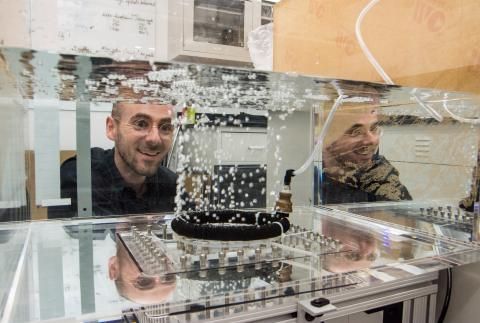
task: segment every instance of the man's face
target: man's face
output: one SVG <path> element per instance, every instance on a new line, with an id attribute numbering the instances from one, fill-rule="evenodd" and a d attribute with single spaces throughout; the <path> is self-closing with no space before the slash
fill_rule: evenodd
<path id="1" fill-rule="evenodd" d="M 172 142 L 173 130 L 172 122 L 173 112 L 171 106 L 155 104 L 120 104 L 117 108 L 119 111 L 119 117 L 107 119 L 107 136 L 115 142 L 115 146 L 116 152 L 115 161 L 121 172 L 128 172 L 133 175 L 144 176 L 151 176 L 155 174 L 162 160 L 167 154 L 171 147 Z"/>
<path id="2" fill-rule="evenodd" d="M 172 274 L 150 276 L 140 273 L 139 269 L 130 256 L 120 241 L 117 245 L 117 254 L 109 259 L 108 266 L 108 272 L 110 280 L 114 280 L 118 291 L 120 295 L 134 302 L 141 304 L 157 304 L 164 301 L 176 290 L 176 277 Z"/>
<path id="3" fill-rule="evenodd" d="M 322 234 L 337 239 L 342 242 L 342 246 L 338 253 L 330 254 L 325 257 L 325 269 L 337 273 L 368 268 L 372 266 L 377 258 L 377 242 L 373 235 L 367 232 L 363 232 L 354 228 L 332 222 L 326 221 L 322 223 Z"/>
<path id="4" fill-rule="evenodd" d="M 354 124 L 349 127 L 341 137 L 336 140 L 327 148 L 332 156 L 338 160 L 344 162 L 350 162 L 359 166 L 363 166 L 371 161 L 379 145 L 380 131 L 377 114 L 375 110 L 359 116 L 355 121 Z"/>

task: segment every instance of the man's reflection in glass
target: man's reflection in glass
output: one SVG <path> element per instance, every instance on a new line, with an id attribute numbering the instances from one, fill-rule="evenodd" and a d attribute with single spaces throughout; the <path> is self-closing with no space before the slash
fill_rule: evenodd
<path id="1" fill-rule="evenodd" d="M 325 257 L 325 269 L 329 271 L 337 273 L 348 272 L 356 270 L 369 268 L 378 259 L 379 251 L 376 240 L 372 234 L 365 231 L 356 230 L 333 222 L 324 222 L 322 225 L 322 233 L 326 236 L 331 237 L 342 242 L 342 246 L 338 253 L 330 254 Z"/>
<path id="2" fill-rule="evenodd" d="M 322 204 L 408 200 L 412 199 L 406 187 L 400 182 L 398 170 L 384 157 L 378 153 L 380 139 L 383 131 L 380 122 L 377 107 L 370 105 L 356 106 L 338 110 L 333 119 L 324 142 L 322 158 L 323 167 L 320 180 Z"/>
<path id="3" fill-rule="evenodd" d="M 114 281 L 118 292 L 122 297 L 139 304 L 157 304 L 165 301 L 174 291 L 176 287 L 176 282 L 175 275 L 155 276 L 147 276 L 139 271 L 138 267 L 131 258 L 122 243 L 117 241 L 117 254 L 109 259 L 108 270 L 110 279 Z"/>

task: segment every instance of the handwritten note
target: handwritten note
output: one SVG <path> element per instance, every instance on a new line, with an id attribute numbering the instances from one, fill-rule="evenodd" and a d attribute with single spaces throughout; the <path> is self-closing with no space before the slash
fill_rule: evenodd
<path id="1" fill-rule="evenodd" d="M 155 51 L 155 0 L 57 0 L 58 16 L 58 47 L 61 52 L 65 52 L 101 56 L 108 56 L 118 59 L 146 59 L 154 57 Z"/>

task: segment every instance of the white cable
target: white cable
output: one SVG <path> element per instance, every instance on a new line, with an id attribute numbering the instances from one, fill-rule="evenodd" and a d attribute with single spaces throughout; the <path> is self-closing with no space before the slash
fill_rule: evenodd
<path id="1" fill-rule="evenodd" d="M 332 107 L 323 126 L 312 153 L 302 166 L 298 169 L 294 171 L 294 175 L 298 175 L 303 173 L 310 165 L 313 161 L 323 143 L 325 137 L 328 129 L 335 113 L 338 108 L 346 97 L 336 83 L 332 83 L 336 89 L 338 94 L 339 94 Z"/>
<path id="2" fill-rule="evenodd" d="M 368 60 L 383 79 L 387 84 L 393 85 L 394 83 L 371 53 L 364 41 L 361 32 L 361 25 L 365 16 L 370 10 L 374 6 L 381 0 L 371 0 L 364 8 L 360 13 L 356 21 L 355 28 L 355 32 L 358 43 L 364 54 Z M 430 114 L 433 118 L 439 122 L 443 122 L 443 117 L 436 111 L 420 99 L 417 95 L 413 93 L 416 102 Z M 414 93 L 416 90 L 414 88 Z"/>
<path id="3" fill-rule="evenodd" d="M 441 115 L 435 110 L 426 103 L 416 94 L 417 88 L 414 88 L 411 92 L 416 102 L 423 108 L 427 111 L 427 113 L 431 115 L 436 121 L 441 122 L 443 121 L 443 116 Z"/>
<path id="4" fill-rule="evenodd" d="M 385 82 L 392 85 L 394 84 L 390 77 L 386 73 L 371 53 L 364 41 L 361 32 L 360 28 L 364 18 L 371 8 L 377 4 L 381 0 L 372 0 L 361 12 L 358 17 L 356 21 L 355 28 L 355 32 L 357 40 L 365 56 Z"/>
<path id="5" fill-rule="evenodd" d="M 447 105 L 448 97 L 448 93 L 445 93 L 444 95 L 443 106 L 444 109 L 450 117 L 457 121 L 464 123 L 467 123 L 476 125 L 480 124 L 480 118 L 464 118 L 457 115 L 450 111 L 450 110 Z"/>

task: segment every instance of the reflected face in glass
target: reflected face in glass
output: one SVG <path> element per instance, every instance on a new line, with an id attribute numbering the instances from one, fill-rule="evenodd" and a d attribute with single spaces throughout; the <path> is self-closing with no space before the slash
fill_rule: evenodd
<path id="1" fill-rule="evenodd" d="M 155 276 L 147 276 L 140 272 L 137 266 L 130 257 L 121 243 L 117 243 L 117 255 L 109 258 L 109 278 L 114 281 L 119 294 L 127 299 L 140 304 L 155 304 L 165 301 L 174 291 L 176 287 L 176 280 L 175 275 Z"/>
<path id="2" fill-rule="evenodd" d="M 339 253 L 327 255 L 325 265 L 327 270 L 337 273 L 346 272 L 361 269 L 370 268 L 378 256 L 378 250 L 375 238 L 371 234 L 350 228 L 345 227 L 335 223 L 329 222 L 324 224 L 324 227 L 322 231 L 324 235 L 329 236 L 342 242 L 342 247 Z"/>
<path id="3" fill-rule="evenodd" d="M 130 104 L 120 103 L 114 109 L 118 110 L 112 112 L 112 116 L 107 119 L 107 137 L 115 142 L 115 162 L 121 173 L 126 174 L 140 176 L 151 176 L 155 174 L 161 162 L 171 148 L 174 126 L 172 125 L 173 113 L 172 107 L 168 105 L 152 104 Z"/>
<path id="4" fill-rule="evenodd" d="M 344 162 L 349 162 L 359 166 L 362 166 L 370 162 L 378 148 L 381 131 L 376 110 L 372 110 L 360 115 L 348 129 L 336 140 L 329 146 L 327 148 L 328 153 L 339 161 Z"/>

